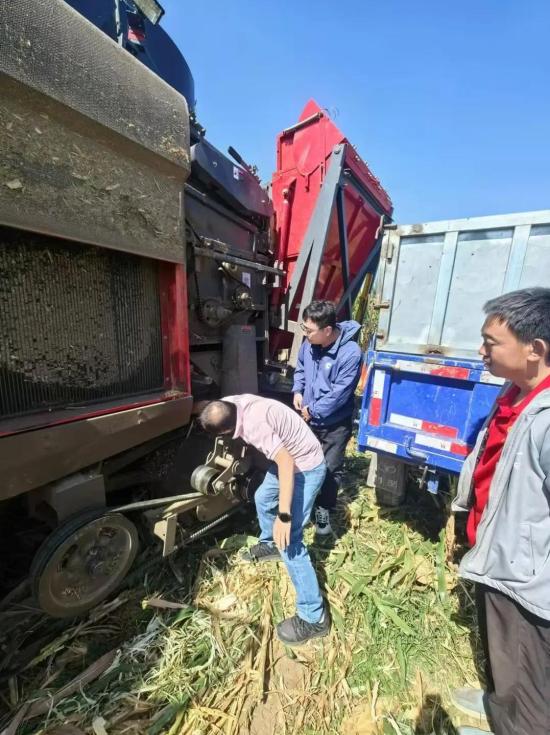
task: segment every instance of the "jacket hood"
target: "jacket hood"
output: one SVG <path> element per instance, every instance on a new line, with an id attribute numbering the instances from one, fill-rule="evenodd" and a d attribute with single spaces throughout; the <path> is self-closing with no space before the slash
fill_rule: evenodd
<path id="1" fill-rule="evenodd" d="M 361 328 L 361 326 L 356 320 L 346 320 L 348 321 L 338 322 L 336 326 L 340 330 L 340 334 L 333 344 L 326 348 L 328 354 L 335 355 L 341 347 L 352 340 L 353 338 Z M 319 346 L 315 346 L 316 349 L 319 349 Z"/>
<path id="2" fill-rule="evenodd" d="M 341 333 L 339 338 L 340 344 L 344 344 L 354 338 L 361 328 L 361 325 L 357 321 L 353 320 L 350 320 L 337 323 L 337 327 Z"/>

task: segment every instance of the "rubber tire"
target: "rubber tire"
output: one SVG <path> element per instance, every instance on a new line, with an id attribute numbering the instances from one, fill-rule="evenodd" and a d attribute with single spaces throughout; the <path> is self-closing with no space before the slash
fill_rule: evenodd
<path id="1" fill-rule="evenodd" d="M 69 518 L 55 529 L 44 541 L 34 556 L 31 566 L 29 575 L 32 594 L 34 599 L 42 611 L 53 618 L 75 618 L 87 612 L 113 593 L 118 587 L 133 564 L 139 548 L 139 535 L 135 524 L 126 517 L 117 513 L 110 514 L 103 509 L 95 509 L 82 512 Z M 133 539 L 133 549 L 125 566 L 122 574 L 119 573 L 113 582 L 100 597 L 80 607 L 71 607 L 68 611 L 58 606 L 48 606 L 43 604 L 40 593 L 40 584 L 42 576 L 58 547 L 77 531 L 89 523 L 97 519 L 109 515 L 121 516 L 124 520 Z"/>
<path id="2" fill-rule="evenodd" d="M 405 501 L 406 493 L 379 487 L 375 487 L 376 504 L 381 507 L 400 507 Z"/>

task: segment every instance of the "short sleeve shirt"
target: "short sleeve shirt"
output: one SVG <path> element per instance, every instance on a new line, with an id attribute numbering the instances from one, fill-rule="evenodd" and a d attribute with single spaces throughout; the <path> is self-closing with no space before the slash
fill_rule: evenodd
<path id="1" fill-rule="evenodd" d="M 283 446 L 293 458 L 297 470 L 302 472 L 314 469 L 325 460 L 320 443 L 307 424 L 296 412 L 281 402 L 249 394 L 224 397 L 223 400 L 234 403 L 237 409 L 237 425 L 233 438 L 240 438 L 248 444 L 255 447 L 270 460 L 274 459 Z"/>

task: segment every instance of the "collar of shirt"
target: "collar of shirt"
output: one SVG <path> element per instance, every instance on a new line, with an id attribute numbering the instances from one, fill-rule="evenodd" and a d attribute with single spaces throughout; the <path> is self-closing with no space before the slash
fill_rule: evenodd
<path id="1" fill-rule="evenodd" d="M 518 385 L 513 385 L 504 395 L 497 399 L 498 409 L 499 416 L 508 418 L 514 416 L 518 416 L 533 399 L 537 394 L 550 387 L 550 375 L 544 379 L 522 399 L 522 401 L 516 405 L 513 405 L 519 395 L 520 389 Z"/>

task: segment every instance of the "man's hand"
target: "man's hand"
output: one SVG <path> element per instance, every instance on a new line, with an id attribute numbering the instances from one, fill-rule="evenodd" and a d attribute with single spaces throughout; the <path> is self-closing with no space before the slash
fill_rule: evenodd
<path id="1" fill-rule="evenodd" d="M 300 411 L 301 411 L 302 408 L 303 398 L 302 394 L 298 393 L 295 393 L 293 399 L 293 403 L 295 410 Z"/>
<path id="2" fill-rule="evenodd" d="M 290 542 L 291 522 L 284 523 L 277 517 L 274 523 L 272 535 L 273 535 L 273 539 L 279 551 L 285 551 Z"/>
<path id="3" fill-rule="evenodd" d="M 310 414 L 307 406 L 304 406 L 301 410 L 302 418 L 308 423 L 311 419 L 311 415 Z"/>

